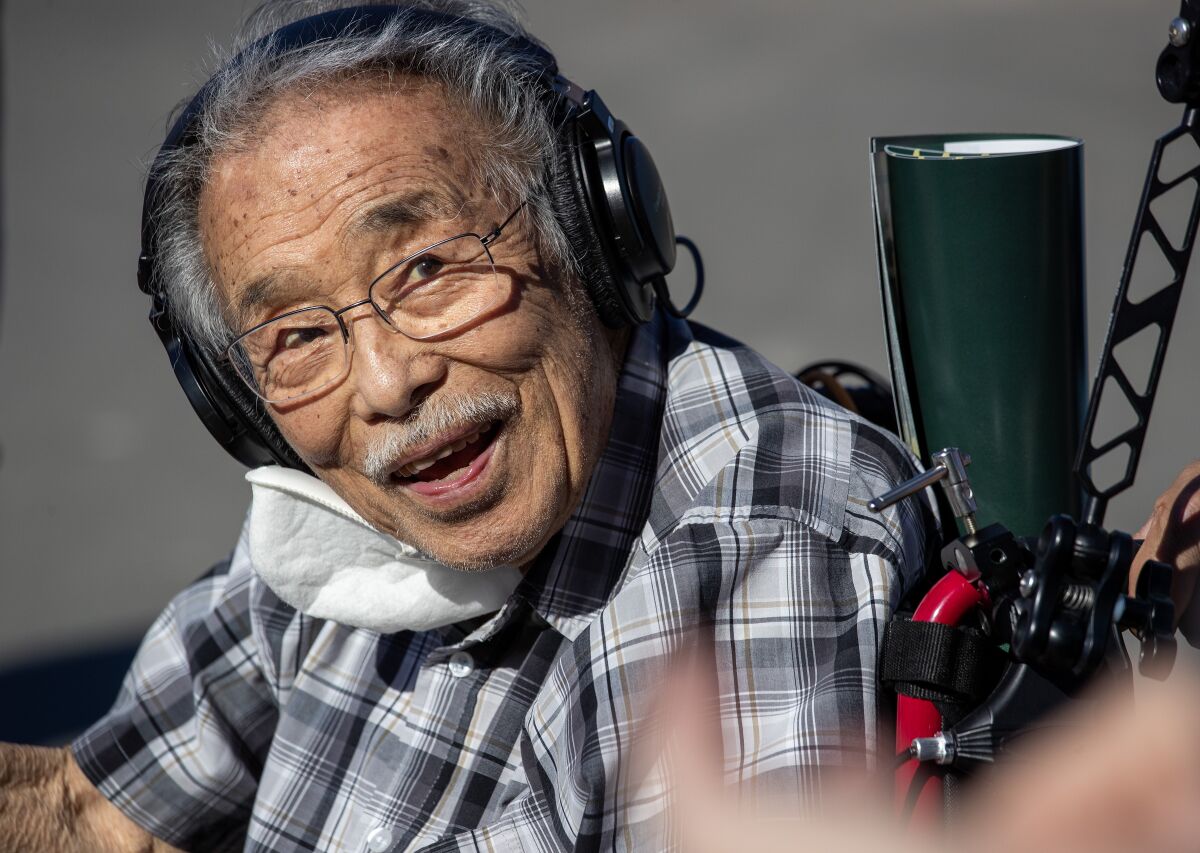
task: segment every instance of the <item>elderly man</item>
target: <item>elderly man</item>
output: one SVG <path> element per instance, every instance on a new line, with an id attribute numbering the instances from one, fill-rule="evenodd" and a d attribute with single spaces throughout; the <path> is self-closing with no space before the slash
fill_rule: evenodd
<path id="1" fill-rule="evenodd" d="M 648 849 L 663 845 L 661 776 L 631 757 L 659 720 L 653 712 L 660 680 L 698 627 L 713 639 L 728 780 L 815 799 L 822 765 L 869 767 L 878 744 L 875 665 L 883 624 L 924 565 L 934 524 L 920 500 L 872 516 L 864 503 L 914 472 L 895 439 L 825 402 L 744 346 L 675 317 L 661 282 L 674 234 L 649 156 L 594 99 L 556 75 L 553 60 L 502 10 L 454 0 L 433 4 L 330 12 L 327 6 L 273 4 L 253 17 L 239 50 L 187 109 L 152 171 L 143 275 L 165 313 L 157 319 L 176 364 L 201 372 L 282 466 L 256 470 L 248 524 L 230 559 L 180 593 L 150 630 L 114 708 L 66 753 L 10 748 L 1 755 L 0 833 L 21 849 L 151 849 L 164 843 L 195 850 Z"/>

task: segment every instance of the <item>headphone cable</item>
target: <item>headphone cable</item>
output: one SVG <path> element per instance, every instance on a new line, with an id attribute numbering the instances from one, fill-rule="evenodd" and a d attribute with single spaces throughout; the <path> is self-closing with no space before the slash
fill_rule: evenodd
<path id="1" fill-rule="evenodd" d="M 692 313 L 698 304 L 703 294 L 705 277 L 704 268 L 700 252 L 695 242 L 686 236 L 678 235 L 674 238 L 677 245 L 682 245 L 691 254 L 695 269 L 695 284 L 692 296 L 683 309 L 677 308 L 671 300 L 666 284 L 665 277 L 659 277 L 654 280 L 654 291 L 664 304 L 665 308 L 670 315 L 676 318 L 685 319 Z"/>

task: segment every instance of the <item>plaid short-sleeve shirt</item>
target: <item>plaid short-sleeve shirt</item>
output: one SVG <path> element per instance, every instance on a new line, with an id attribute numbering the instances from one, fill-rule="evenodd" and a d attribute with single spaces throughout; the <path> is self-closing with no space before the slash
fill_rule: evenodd
<path id="1" fill-rule="evenodd" d="M 178 595 L 149 631 L 111 712 L 72 745 L 77 762 L 107 798 L 153 834 L 187 850 L 295 851 L 653 849 L 663 800 L 633 776 L 632 744 L 674 654 L 700 624 L 712 638 L 728 779 L 817 796 L 822 764 L 869 766 L 878 740 L 876 665 L 884 623 L 922 571 L 935 525 L 923 501 L 903 501 L 879 516 L 866 511 L 866 501 L 914 473 L 909 456 L 894 438 L 827 402 L 751 350 L 702 328 L 659 317 L 634 333 L 620 380 L 611 436 L 579 506 L 495 616 L 435 631 L 383 635 L 308 617 L 277 600 L 252 571 L 244 536 L 229 559 Z"/>

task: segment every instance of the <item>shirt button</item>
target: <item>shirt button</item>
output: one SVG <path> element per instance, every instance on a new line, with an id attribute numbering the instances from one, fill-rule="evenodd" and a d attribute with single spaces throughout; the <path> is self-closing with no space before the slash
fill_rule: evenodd
<path id="1" fill-rule="evenodd" d="M 462 651 L 457 651 L 449 657 L 448 667 L 451 675 L 457 678 L 461 678 L 470 674 L 474 668 L 474 661 L 472 657 L 469 653 Z"/>
<path id="2" fill-rule="evenodd" d="M 377 826 L 368 833 L 366 840 L 366 848 L 373 853 L 383 853 L 391 848 L 394 841 L 393 833 L 390 827 L 384 826 Z"/>

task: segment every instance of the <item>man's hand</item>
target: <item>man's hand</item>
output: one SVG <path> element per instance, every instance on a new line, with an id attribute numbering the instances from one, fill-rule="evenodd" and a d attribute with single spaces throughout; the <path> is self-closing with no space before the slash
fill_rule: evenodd
<path id="1" fill-rule="evenodd" d="M 52 853 L 74 851 L 89 853 L 162 853 L 176 850 L 141 829 L 104 798 L 83 774 L 67 749 L 53 749 L 0 743 L 0 853 Z"/>
<path id="2" fill-rule="evenodd" d="M 1151 516 L 1134 537 L 1145 540 L 1135 557 L 1129 574 L 1130 592 L 1136 590 L 1137 579 L 1146 560 L 1157 560 L 1172 566 L 1175 570 L 1172 583 L 1172 596 L 1176 610 L 1176 624 L 1181 627 L 1189 641 L 1195 645 L 1200 636 L 1188 611 L 1195 591 L 1197 575 L 1200 570 L 1200 460 L 1184 468 L 1171 487 L 1157 499 Z"/>

